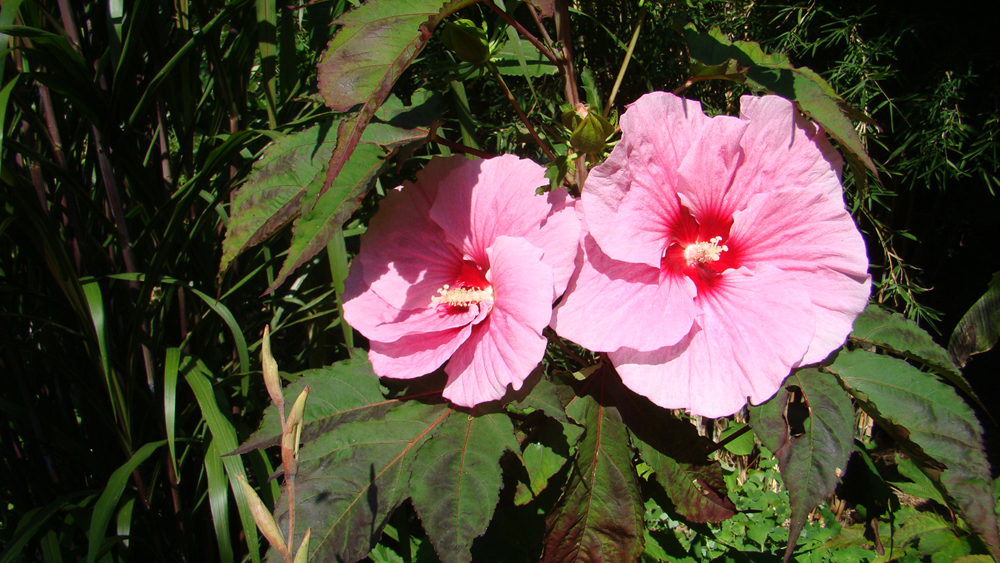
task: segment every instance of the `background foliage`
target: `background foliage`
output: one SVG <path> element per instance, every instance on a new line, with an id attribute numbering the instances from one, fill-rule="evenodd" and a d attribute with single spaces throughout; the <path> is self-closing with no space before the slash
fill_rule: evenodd
<path id="1" fill-rule="evenodd" d="M 348 358 L 357 338 L 340 320 L 339 297 L 348 262 L 378 196 L 412 174 L 429 154 L 447 154 L 457 142 L 490 153 L 513 152 L 545 161 L 495 79 L 449 54 L 437 33 L 393 88 L 365 94 L 338 112 L 378 95 L 367 130 L 331 127 L 335 115 L 322 102 L 316 73 L 338 17 L 353 5 L 345 0 L 288 6 L 272 0 L 91 2 L 8 0 L 0 8 L 0 121 L 2 138 L 0 232 L 0 365 L 6 385 L 0 386 L 0 540 L 3 560 L 259 560 L 264 552 L 235 476 L 249 474 L 265 504 L 276 507 L 277 481 L 267 481 L 278 460 L 257 449 L 224 458 L 257 429 L 269 403 L 256 368 L 263 325 L 270 324 L 281 371 L 294 375 Z M 995 229 L 998 150 L 997 62 L 969 7 L 900 9 L 895 3 L 819 2 L 786 5 L 745 2 L 579 2 L 568 10 L 582 102 L 605 105 L 637 21 L 641 34 L 615 104 L 618 108 L 650 90 L 674 90 L 691 77 L 684 23 L 704 32 L 716 26 L 732 41 L 754 41 L 822 74 L 839 94 L 878 123 L 858 122 L 860 138 L 879 170 L 864 182 L 846 174 L 848 202 L 867 238 L 877 301 L 946 336 L 1000 268 Z M 863 412 L 856 426 L 835 428 L 848 478 L 802 525 L 797 558 L 804 560 L 873 560 L 879 542 L 893 536 L 899 556 L 946 561 L 985 552 L 975 522 L 953 517 L 951 492 L 916 469 L 912 458 L 959 455 L 917 438 L 886 435 L 869 421 L 904 416 L 866 407 L 879 383 L 851 378 L 856 350 L 831 365 Z M 668 500 L 655 480 L 671 471 L 711 470 L 656 457 L 655 436 L 633 434 L 642 461 L 629 518 L 644 535 L 644 560 L 697 560 L 781 557 L 795 506 L 776 466 L 794 466 L 795 451 L 745 433 L 716 452 L 722 471 L 704 477 L 705 489 L 724 492 L 698 519 Z M 503 472 L 487 479 L 504 485 L 494 520 L 459 507 L 452 511 L 480 524 L 486 535 L 471 546 L 473 560 L 533 560 L 566 547 L 543 541 L 560 522 L 545 515 L 572 511 L 572 494 L 560 501 L 558 489 L 584 486 L 584 468 L 561 464 L 576 450 L 600 447 L 573 422 L 601 420 L 624 437 L 627 412 L 599 398 L 600 374 L 585 384 L 567 381 L 582 397 L 559 415 L 535 405 L 520 424 L 523 464 L 504 452 L 520 446 L 485 440 Z M 566 98 L 558 71 L 481 3 L 458 12 L 487 28 L 499 74 L 545 139 L 566 142 L 558 101 Z M 973 358 L 966 387 L 929 337 L 901 319 L 872 309 L 872 323 L 910 335 L 901 342 L 856 332 L 852 347 L 887 349 L 885 372 L 954 393 L 927 373 L 951 374 L 989 433 L 995 432 L 988 389 L 974 372 L 995 358 Z M 380 539 L 372 536 L 358 553 L 375 561 L 431 561 L 435 556 L 419 482 L 411 501 L 402 496 Z M 715 112 L 732 112 L 748 85 L 714 80 L 693 83 L 686 92 Z M 344 163 L 338 181 L 324 189 L 326 166 L 339 141 L 353 136 L 379 170 Z M 271 143 L 325 148 L 312 169 L 289 168 Z M 734 436 L 746 419 L 689 424 L 692 443 Z M 798 394 L 824 393 L 824 373 L 815 372 L 778 397 L 793 406 Z M 253 193 L 280 206 L 275 214 L 255 219 L 238 212 Z M 362 197 L 372 180 L 377 184 L 354 215 L 323 205 Z M 635 454 L 620 442 L 606 459 L 631 466 Z M 411 403 L 422 417 L 447 412 L 440 403 Z M 458 432 L 466 416 L 448 416 L 435 432 Z M 411 462 L 417 467 L 441 453 L 417 449 Z M 549 363 L 573 369 L 573 359 L 554 350 Z M 526 7 L 509 0 L 506 9 L 527 23 Z M 225 233 L 242 230 L 247 238 L 234 248 Z M 780 424 L 763 409 L 749 417 Z M 847 396 L 829 399 L 831 412 L 842 407 Z"/>

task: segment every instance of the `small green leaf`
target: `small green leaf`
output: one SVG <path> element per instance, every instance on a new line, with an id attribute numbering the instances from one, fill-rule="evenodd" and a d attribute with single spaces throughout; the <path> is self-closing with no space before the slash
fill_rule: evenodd
<path id="1" fill-rule="evenodd" d="M 755 446 L 755 442 L 752 434 L 748 433 L 747 432 L 729 442 L 724 446 L 726 450 L 735 455 L 742 456 L 747 456 L 751 455 Z M 725 440 L 745 428 L 746 424 L 734 423 L 719 436 L 720 442 Z"/>
<path id="2" fill-rule="evenodd" d="M 898 453 L 896 456 L 896 468 L 901 476 L 910 481 L 893 481 L 893 485 L 901 491 L 919 498 L 934 500 L 944 506 L 948 504 L 941 492 L 931 479 L 925 474 L 920 469 L 912 460 L 902 457 Z"/>
<path id="3" fill-rule="evenodd" d="M 474 539 L 486 531 L 498 501 L 502 480 L 499 460 L 504 451 L 513 447 L 515 452 L 519 450 L 510 418 L 504 413 L 470 415 L 454 410 L 436 429 L 432 438 L 424 442 L 417 451 L 412 463 L 409 483 L 413 505 L 441 561 L 445 563 L 468 563 L 471 559 L 471 546 Z"/>
<path id="4" fill-rule="evenodd" d="M 548 484 L 550 478 L 561 470 L 570 457 L 571 446 L 575 444 L 575 440 L 570 443 L 564 433 L 565 425 L 554 421 L 546 421 L 543 428 L 529 441 L 525 442 L 521 455 L 528 478 L 528 483 L 519 483 L 514 496 L 514 503 L 519 506 L 528 503 L 544 490 Z M 583 429 L 574 425 L 568 426 L 579 431 L 577 436 L 582 435 Z"/>
<path id="5" fill-rule="evenodd" d="M 828 370 L 835 374 L 868 414 L 899 443 L 930 478 L 938 481 L 955 503 L 965 519 L 982 538 L 994 556 L 1000 559 L 1000 537 L 993 500 L 991 474 L 984 450 L 981 427 L 972 410 L 949 385 L 901 360 L 858 350 L 839 354 Z"/>
<path id="6" fill-rule="evenodd" d="M 490 58 L 490 48 L 488 42 L 488 37 L 486 29 L 477 27 L 475 23 L 467 19 L 460 19 L 453 21 L 445 21 L 441 36 L 442 43 L 462 61 L 478 65 L 485 64 Z"/>
<path id="7" fill-rule="evenodd" d="M 554 64 L 536 48 L 528 42 L 520 39 L 516 34 L 513 39 L 508 40 L 493 56 L 492 61 L 501 74 L 512 76 L 523 76 L 533 78 L 554 74 L 558 72 L 558 67 Z M 523 64 L 519 56 L 518 49 L 523 50 Z"/>

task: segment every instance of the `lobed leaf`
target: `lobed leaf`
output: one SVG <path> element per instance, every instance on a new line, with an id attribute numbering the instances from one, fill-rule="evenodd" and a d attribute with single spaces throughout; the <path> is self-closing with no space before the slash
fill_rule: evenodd
<path id="1" fill-rule="evenodd" d="M 445 563 L 468 563 L 472 559 L 471 546 L 474 539 L 486 531 L 498 502 L 502 479 L 499 459 L 506 449 L 519 453 L 520 447 L 515 438 L 511 419 L 504 413 L 469 415 L 456 411 L 438 425 L 432 437 L 424 442 L 417 451 L 412 465 L 409 483 L 413 505 L 441 561 Z"/>
<path id="2" fill-rule="evenodd" d="M 1000 536 L 992 495 L 993 491 L 989 467 L 984 450 L 981 428 L 972 410 L 951 387 L 930 374 L 918 370 L 903 360 L 861 351 L 840 353 L 828 370 L 837 376 L 866 412 L 891 434 L 928 476 L 941 484 L 975 532 L 981 536 L 995 558 L 1000 559 Z"/>
<path id="3" fill-rule="evenodd" d="M 357 358 L 339 361 L 330 366 L 305 372 L 295 381 L 283 389 L 286 404 L 292 404 L 307 384 L 311 388 L 303 415 L 304 424 L 301 439 L 305 443 L 335 429 L 339 425 L 369 417 L 374 417 L 389 409 L 398 401 L 385 399 L 380 389 L 378 376 L 373 372 L 371 365 L 361 351 L 355 351 Z M 265 410 L 260 426 L 234 453 L 244 454 L 253 450 L 279 445 L 281 431 L 277 407 L 271 403 Z"/>
<path id="4" fill-rule="evenodd" d="M 645 511 L 637 476 L 632 465 L 632 454 L 625 425 L 616 407 L 600 403 L 593 395 L 578 397 L 570 406 L 572 419 L 585 421 L 586 430 L 571 466 L 569 478 L 561 498 L 547 517 L 542 563 L 562 563 L 580 561 L 635 561 L 643 551 L 644 525 L 643 516 Z M 599 392 L 603 396 L 604 378 L 598 378 Z"/>
<path id="5" fill-rule="evenodd" d="M 296 520 L 298 530 L 312 529 L 309 560 L 354 562 L 364 558 L 377 542 L 390 515 L 409 495 L 409 477 L 415 454 L 420 447 L 452 411 L 446 404 L 428 404 L 413 400 L 395 404 L 393 408 L 373 416 L 339 425 L 335 429 L 302 446 L 296 483 Z M 279 499 L 276 517 L 280 527 L 287 528 L 287 503 Z M 269 562 L 278 563 L 283 559 L 274 549 L 269 554 Z"/>

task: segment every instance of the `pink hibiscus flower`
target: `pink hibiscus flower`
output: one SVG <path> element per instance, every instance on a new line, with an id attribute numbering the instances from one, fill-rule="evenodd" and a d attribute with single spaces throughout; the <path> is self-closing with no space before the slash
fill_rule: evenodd
<path id="1" fill-rule="evenodd" d="M 695 414 L 716 417 L 733 414 L 749 400 L 758 404 L 773 395 L 792 368 L 820 361 L 842 344 L 867 302 L 871 287 L 864 241 L 844 206 L 840 176 L 842 161 L 819 128 L 800 115 L 789 101 L 775 96 L 741 98 L 741 117 L 706 117 L 698 103 L 664 93 L 651 93 L 636 101 L 622 117 L 622 139 L 606 162 L 594 169 L 584 187 L 581 204 L 586 234 L 579 268 L 553 317 L 553 327 L 561 335 L 595 351 L 606 351 L 627 386 L 665 408 L 684 408 Z"/>
<path id="2" fill-rule="evenodd" d="M 347 321 L 370 340 L 370 360 L 377 375 L 395 378 L 414 378 L 430 373 L 445 363 L 448 378 L 443 395 L 457 405 L 468 406 L 501 398 L 510 384 L 517 390 L 542 358 L 547 342 L 541 331 L 550 323 L 554 299 L 563 293 L 574 268 L 581 228 L 574 206 L 564 189 L 536 196 L 535 189 L 547 183 L 541 166 L 511 155 L 487 160 L 470 160 L 460 157 L 434 159 L 409 183 L 387 195 L 362 238 L 362 250 L 353 262 L 346 283 L 344 314 Z"/>

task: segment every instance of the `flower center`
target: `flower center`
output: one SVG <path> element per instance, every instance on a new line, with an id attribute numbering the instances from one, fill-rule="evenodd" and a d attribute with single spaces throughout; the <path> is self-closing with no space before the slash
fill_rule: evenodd
<path id="1" fill-rule="evenodd" d="M 495 294 L 492 287 L 488 286 L 484 288 L 468 287 L 462 287 L 452 288 L 447 284 L 437 291 L 438 296 L 432 297 L 432 302 L 434 305 L 443 304 L 456 307 L 466 307 L 483 302 L 492 303 L 495 299 Z"/>
<path id="2" fill-rule="evenodd" d="M 730 250 L 727 245 L 719 245 L 722 239 L 721 235 L 711 238 L 708 242 L 697 241 L 687 246 L 684 250 L 684 258 L 689 266 L 701 265 L 720 260 L 722 252 Z"/>

